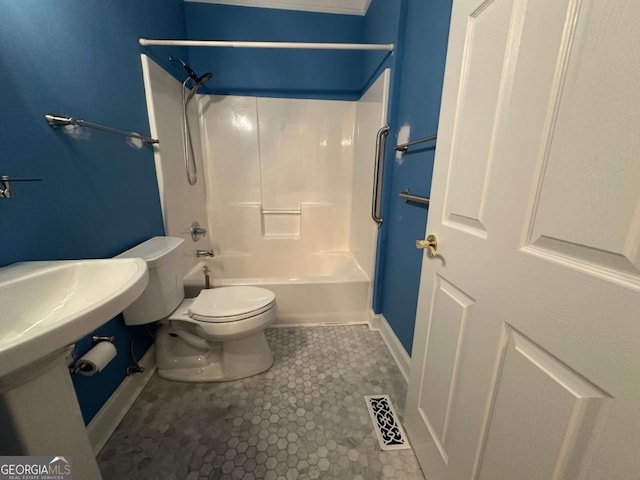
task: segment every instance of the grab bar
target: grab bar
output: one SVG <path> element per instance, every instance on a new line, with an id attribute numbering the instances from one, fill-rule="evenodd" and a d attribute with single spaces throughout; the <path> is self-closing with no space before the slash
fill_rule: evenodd
<path id="1" fill-rule="evenodd" d="M 148 145 L 158 144 L 159 140 L 132 132 L 125 131 L 104 126 L 71 117 L 65 117 L 53 114 L 45 114 L 45 118 L 49 126 L 54 127 L 66 126 L 70 125 L 89 128 L 98 130 L 113 134 L 120 135 L 141 140 L 143 144 Z"/>
<path id="2" fill-rule="evenodd" d="M 390 126 L 386 125 L 377 132 L 376 141 L 375 157 L 374 178 L 372 201 L 372 206 L 371 217 L 378 225 L 382 224 L 381 209 L 382 187 L 382 179 L 384 171 L 384 147 L 387 136 L 390 130 Z"/>
<path id="3" fill-rule="evenodd" d="M 396 151 L 400 151 L 401 152 L 406 153 L 410 147 L 418 144 L 433 141 L 437 139 L 437 135 L 434 135 L 426 137 L 414 141 L 398 145 L 394 148 Z"/>
<path id="4" fill-rule="evenodd" d="M 430 203 L 430 198 L 420 195 L 412 194 L 408 188 L 407 188 L 397 195 L 406 202 L 412 202 L 424 204 L 429 205 Z"/>

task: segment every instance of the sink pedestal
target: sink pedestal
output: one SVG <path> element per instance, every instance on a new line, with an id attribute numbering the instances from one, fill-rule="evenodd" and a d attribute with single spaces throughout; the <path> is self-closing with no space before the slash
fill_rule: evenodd
<path id="1" fill-rule="evenodd" d="M 71 346 L 47 356 L 0 379 L 0 455 L 64 456 L 72 459 L 72 477 L 84 480 L 102 480 L 82 417 L 67 365 L 67 358 L 73 348 Z"/>

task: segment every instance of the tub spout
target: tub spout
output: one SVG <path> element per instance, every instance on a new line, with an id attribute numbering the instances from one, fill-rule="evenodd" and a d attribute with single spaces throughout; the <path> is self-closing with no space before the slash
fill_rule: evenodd
<path id="1" fill-rule="evenodd" d="M 214 251 L 211 249 L 209 250 L 198 250 L 196 251 L 196 255 L 198 258 L 203 257 L 214 257 L 215 255 Z"/>

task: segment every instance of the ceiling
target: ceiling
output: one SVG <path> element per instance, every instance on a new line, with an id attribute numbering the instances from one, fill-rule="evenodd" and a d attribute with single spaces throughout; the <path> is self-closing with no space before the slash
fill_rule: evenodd
<path id="1" fill-rule="evenodd" d="M 255 7 L 295 10 L 340 14 L 361 15 L 365 15 L 371 0 L 184 0 L 192 2 L 220 4 Z"/>

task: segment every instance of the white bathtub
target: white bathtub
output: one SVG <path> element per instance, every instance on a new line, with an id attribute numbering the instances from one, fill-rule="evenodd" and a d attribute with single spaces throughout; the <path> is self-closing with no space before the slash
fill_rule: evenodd
<path id="1" fill-rule="evenodd" d="M 276 323 L 281 324 L 354 323 L 367 322 L 370 316 L 371 283 L 368 277 L 350 254 L 313 254 L 301 261 L 271 258 L 265 262 L 256 261 L 254 257 L 247 255 L 220 256 L 204 259 L 184 277 L 186 297 L 195 297 L 205 284 L 203 268 L 206 264 L 211 271 L 211 282 L 214 287 L 236 285 L 252 285 L 267 288 L 275 293 L 278 307 L 278 317 Z"/>

